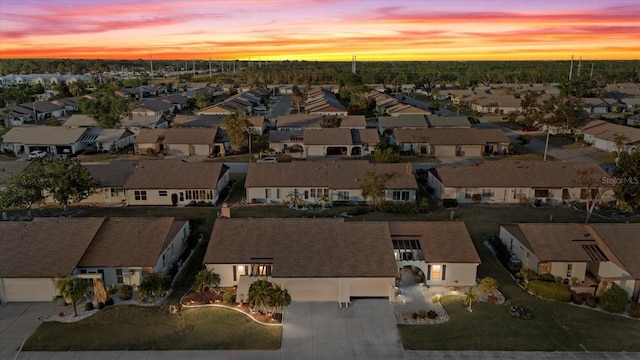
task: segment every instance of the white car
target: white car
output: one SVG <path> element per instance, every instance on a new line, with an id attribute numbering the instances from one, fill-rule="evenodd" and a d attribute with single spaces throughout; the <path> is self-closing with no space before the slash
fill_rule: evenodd
<path id="1" fill-rule="evenodd" d="M 35 151 L 31 151 L 29 155 L 29 159 L 34 159 L 43 158 L 47 156 L 47 152 L 42 150 L 33 150 Z"/>
<path id="2" fill-rule="evenodd" d="M 265 157 L 256 161 L 256 162 L 261 163 L 277 163 L 277 159 L 274 157 Z"/>
<path id="3" fill-rule="evenodd" d="M 258 111 L 265 111 L 267 110 L 266 106 L 262 105 L 255 107 L 255 109 L 253 110 Z"/>

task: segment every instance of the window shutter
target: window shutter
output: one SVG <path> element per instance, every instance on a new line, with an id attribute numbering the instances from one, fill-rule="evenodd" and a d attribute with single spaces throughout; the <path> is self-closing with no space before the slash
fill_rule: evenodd
<path id="1" fill-rule="evenodd" d="M 446 270 L 446 265 L 442 265 L 442 272 L 441 279 L 444 280 L 445 280 Z"/>
<path id="2" fill-rule="evenodd" d="M 237 266 L 234 265 L 233 268 L 233 281 L 236 281 L 237 279 Z"/>
<path id="3" fill-rule="evenodd" d="M 430 280 L 431 276 L 431 265 L 429 265 L 427 266 L 427 270 L 426 279 L 429 280 Z"/>

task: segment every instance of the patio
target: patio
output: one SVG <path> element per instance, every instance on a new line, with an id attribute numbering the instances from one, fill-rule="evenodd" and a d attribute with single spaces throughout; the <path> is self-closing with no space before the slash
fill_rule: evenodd
<path id="1" fill-rule="evenodd" d="M 447 295 L 462 295 L 460 291 L 455 291 L 443 286 L 426 286 L 416 283 L 415 276 L 409 268 L 403 268 L 402 270 L 398 288 L 400 293 L 395 296 L 393 305 L 397 324 L 411 325 L 439 324 L 448 321 L 449 317 L 444 308 L 439 302 L 434 303 L 432 299 Z M 425 312 L 434 311 L 437 315 L 432 319 L 428 317 L 422 318 L 414 318 L 413 314 L 418 312 L 423 309 Z"/>

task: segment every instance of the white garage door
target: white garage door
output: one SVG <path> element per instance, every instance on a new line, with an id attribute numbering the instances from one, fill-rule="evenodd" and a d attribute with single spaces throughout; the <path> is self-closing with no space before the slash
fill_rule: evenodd
<path id="1" fill-rule="evenodd" d="M 24 302 L 47 301 L 51 301 L 57 294 L 52 279 L 42 278 L 21 278 L 19 279 L 9 278 L 2 279 L 3 295 L 2 302 Z"/>
<path id="2" fill-rule="evenodd" d="M 388 298 L 390 291 L 390 287 L 392 283 L 393 285 L 393 280 L 383 279 L 354 279 L 351 284 L 350 289 L 350 297 L 381 297 Z"/>
<path id="3" fill-rule="evenodd" d="M 312 279 L 300 279 L 290 280 L 283 284 L 283 287 L 287 289 L 293 301 L 338 301 L 338 284 L 336 280 L 330 279 Z"/>

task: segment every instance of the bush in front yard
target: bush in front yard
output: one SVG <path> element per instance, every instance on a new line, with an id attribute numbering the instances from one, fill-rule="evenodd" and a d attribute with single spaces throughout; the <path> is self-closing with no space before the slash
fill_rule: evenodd
<path id="1" fill-rule="evenodd" d="M 235 303 L 236 297 L 235 293 L 228 291 L 229 292 L 225 292 L 222 297 L 223 302 L 228 304 L 233 303 Z"/>
<path id="2" fill-rule="evenodd" d="M 600 295 L 599 299 L 600 306 L 603 310 L 614 313 L 621 313 L 625 310 L 627 303 L 627 299 L 628 295 L 624 289 L 620 288 L 617 284 L 613 283 L 612 288 L 606 291 Z"/>
<path id="3" fill-rule="evenodd" d="M 118 291 L 118 297 L 122 300 L 127 300 L 131 299 L 133 294 L 133 290 L 131 286 L 129 285 L 122 285 Z"/>
<path id="4" fill-rule="evenodd" d="M 416 204 L 407 202 L 408 203 L 402 202 L 385 201 L 380 204 L 380 210 L 384 212 L 391 213 L 414 214 L 420 212 Z"/>
<path id="5" fill-rule="evenodd" d="M 91 302 L 87 302 L 85 305 L 85 311 L 89 311 L 94 310 L 94 304 Z"/>
<path id="6" fill-rule="evenodd" d="M 630 317 L 639 318 L 640 318 L 640 303 L 636 303 L 638 302 L 630 304 L 628 314 Z"/>
<path id="7" fill-rule="evenodd" d="M 454 208 L 458 206 L 458 202 L 457 199 L 443 199 L 443 207 L 446 208 Z"/>
<path id="8" fill-rule="evenodd" d="M 571 299 L 571 292 L 569 286 L 563 284 L 559 284 L 555 283 L 542 281 L 538 280 L 533 280 L 528 282 L 527 286 L 530 291 L 539 296 L 545 298 L 563 302 L 569 302 Z"/>

